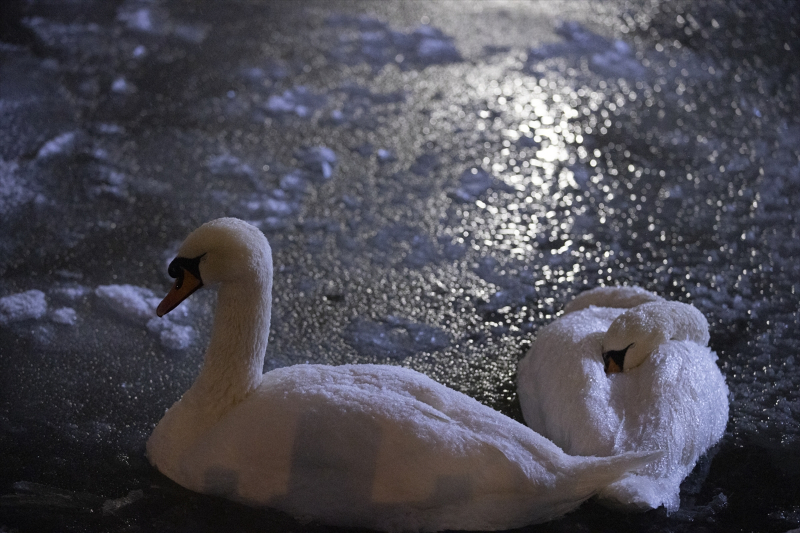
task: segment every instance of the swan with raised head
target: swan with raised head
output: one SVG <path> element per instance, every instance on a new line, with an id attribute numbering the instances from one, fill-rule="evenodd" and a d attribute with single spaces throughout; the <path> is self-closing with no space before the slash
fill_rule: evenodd
<path id="1" fill-rule="evenodd" d="M 634 451 L 663 450 L 662 458 L 624 476 L 599 492 L 599 499 L 610 505 L 631 509 L 648 509 L 663 506 L 669 511 L 679 508 L 680 483 L 691 471 L 699 458 L 722 437 L 728 418 L 728 389 L 716 362 L 718 356 L 707 346 L 709 339 L 708 324 L 704 316 L 692 305 L 668 301 L 638 287 L 601 287 L 581 294 L 565 306 L 565 314 L 541 330 L 518 369 L 518 394 L 526 423 L 570 454 L 608 456 Z"/>
<path id="2" fill-rule="evenodd" d="M 166 413 L 147 442 L 148 458 L 161 472 L 190 490 L 223 496 L 249 505 L 274 507 L 296 516 L 341 526 L 360 526 L 382 530 L 505 529 L 555 518 L 567 512 L 625 474 L 655 458 L 656 454 L 628 454 L 611 458 L 571 457 L 539 434 L 468 397 L 409 369 L 382 365 L 297 365 L 262 373 L 271 314 L 272 259 L 269 244 L 258 228 L 231 218 L 211 221 L 189 234 L 168 270 L 176 284 L 156 310 L 162 316 L 201 286 L 220 284 L 211 340 L 199 375 L 189 390 Z"/>

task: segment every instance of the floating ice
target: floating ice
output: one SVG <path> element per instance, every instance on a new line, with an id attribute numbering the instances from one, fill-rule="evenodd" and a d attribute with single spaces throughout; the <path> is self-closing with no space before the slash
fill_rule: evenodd
<path id="1" fill-rule="evenodd" d="M 450 335 L 444 330 L 440 328 L 417 323 L 407 319 L 393 316 L 389 316 L 383 321 L 377 322 L 357 317 L 345 330 L 343 335 L 346 341 L 363 355 L 389 357 L 401 359 L 422 352 L 433 352 L 449 346 L 451 340 Z"/>
<path id="2" fill-rule="evenodd" d="M 150 289 L 126 284 L 120 285 L 102 285 L 97 287 L 93 293 L 112 310 L 122 317 L 137 322 L 147 321 L 154 316 L 156 308 L 160 300 Z"/>
<path id="3" fill-rule="evenodd" d="M 601 288 L 580 295 L 566 307 L 564 316 L 540 330 L 527 356 L 521 361 L 518 371 L 518 392 L 524 417 L 530 427 L 546 436 L 570 454 L 608 456 L 630 451 L 662 450 L 666 452 L 660 460 L 638 470 L 600 492 L 599 497 L 613 506 L 636 509 L 656 508 L 662 505 L 672 512 L 679 507 L 680 484 L 692 470 L 700 456 L 722 437 L 728 418 L 728 388 L 716 363 L 717 357 L 705 344 L 691 340 L 677 331 L 673 340 L 658 341 L 658 347 L 638 366 L 623 373 L 604 374 L 603 347 L 615 340 L 605 337 L 610 325 L 629 308 L 640 309 L 639 304 L 658 305 L 660 297 L 638 288 Z M 703 334 L 708 338 L 705 322 Z M 641 343 L 652 342 L 649 337 Z"/>
<path id="4" fill-rule="evenodd" d="M 151 32 L 155 31 L 155 25 L 153 19 L 153 15 L 150 9 L 146 8 L 142 8 L 134 10 L 127 10 L 121 9 L 118 14 L 118 19 L 126 23 L 127 27 L 131 29 L 147 32 Z"/>
<path id="5" fill-rule="evenodd" d="M 112 92 L 120 93 L 121 94 L 130 93 L 135 91 L 135 87 L 131 84 L 123 77 L 116 77 L 112 83 L 111 88 Z"/>
<path id="6" fill-rule="evenodd" d="M 430 38 L 425 37 L 418 43 L 417 52 L 419 59 L 426 62 L 442 63 L 460 60 L 460 55 L 452 41 L 448 39 Z"/>
<path id="7" fill-rule="evenodd" d="M 302 161 L 307 169 L 314 175 L 319 176 L 326 180 L 331 178 L 337 161 L 337 156 L 333 150 L 324 146 L 317 146 L 299 150 L 296 155 L 298 159 Z"/>
<path id="8" fill-rule="evenodd" d="M 237 175 L 254 176 L 255 173 L 251 166 L 232 155 L 226 153 L 210 157 L 207 162 L 207 166 L 213 174 L 218 175 L 232 174 Z"/>
<path id="9" fill-rule="evenodd" d="M 490 188 L 496 188 L 500 190 L 508 190 L 509 188 L 505 183 L 495 178 L 487 172 L 478 168 L 474 168 L 464 171 L 460 178 L 460 186 L 450 193 L 450 197 L 457 201 L 465 203 L 470 203 L 476 200 Z"/>
<path id="10" fill-rule="evenodd" d="M 158 335 L 162 346 L 175 350 L 183 350 L 189 347 L 196 337 L 196 331 L 190 326 L 177 324 L 167 317 L 153 317 L 147 323 L 147 330 Z"/>
<path id="11" fill-rule="evenodd" d="M 386 162 L 391 161 L 395 159 L 393 152 L 387 149 L 380 148 L 377 152 L 377 156 L 380 162 Z"/>
<path id="12" fill-rule="evenodd" d="M 61 134 L 48 141 L 41 147 L 37 153 L 37 158 L 42 159 L 58 155 L 72 152 L 76 148 L 77 132 L 73 131 L 69 131 Z"/>
<path id="13" fill-rule="evenodd" d="M 438 29 L 428 25 L 421 25 L 409 33 L 393 30 L 385 22 L 370 18 L 368 23 L 361 17 L 334 16 L 328 19 L 329 24 L 340 25 L 357 25 L 360 30 L 354 39 L 347 35 L 341 36 L 339 46 L 329 52 L 338 60 L 347 63 L 368 62 L 378 69 L 389 62 L 404 66 L 441 64 L 460 61 L 462 58 L 451 38 Z"/>
<path id="14" fill-rule="evenodd" d="M 294 113 L 301 117 L 307 117 L 326 103 L 327 97 L 324 95 L 314 93 L 303 86 L 298 86 L 294 88 L 285 90 L 281 95 L 274 95 L 270 96 L 265 105 L 265 109 L 273 113 Z"/>
<path id="15" fill-rule="evenodd" d="M 68 307 L 63 307 L 57 309 L 53 311 L 51 317 L 52 321 L 60 324 L 69 325 L 74 325 L 77 321 L 77 315 L 76 311 L 72 308 Z"/>
<path id="16" fill-rule="evenodd" d="M 210 27 L 206 25 L 192 24 L 187 24 L 174 24 L 173 31 L 174 35 L 186 41 L 196 44 L 201 44 L 206 38 L 210 30 Z"/>
<path id="17" fill-rule="evenodd" d="M 35 194 L 26 185 L 26 181 L 19 176 L 19 166 L 17 162 L 7 162 L 0 158 L 0 214 L 7 214 L 13 209 L 25 204 L 34 198 Z"/>
<path id="18" fill-rule="evenodd" d="M 51 292 L 51 296 L 62 299 L 69 302 L 75 302 L 83 298 L 91 292 L 90 288 L 80 285 L 74 285 L 76 286 L 55 287 Z"/>
<path id="19" fill-rule="evenodd" d="M 40 319 L 47 311 L 47 304 L 44 293 L 36 289 L 10 295 L 0 298 L 0 325 L 5 325 L 21 321 L 32 319 Z"/>
<path id="20" fill-rule="evenodd" d="M 590 60 L 590 66 L 598 73 L 616 77 L 625 77 L 634 78 L 644 75 L 645 69 L 636 58 L 630 46 L 623 41 L 619 40 L 612 41 L 591 32 L 578 23 L 573 21 L 559 23 L 555 32 L 564 37 L 565 42 L 547 44 L 531 50 L 528 55 L 529 61 L 538 61 L 552 57 L 565 56 L 588 56 Z"/>
<path id="21" fill-rule="evenodd" d="M 180 350 L 187 348 L 193 341 L 195 333 L 192 327 L 176 324 L 174 320 L 180 320 L 185 318 L 188 312 L 187 302 L 180 306 L 171 313 L 170 318 L 155 318 L 155 309 L 160 301 L 150 289 L 131 285 L 103 285 L 96 288 L 94 292 L 97 297 L 122 318 L 139 325 L 146 325 L 147 329 L 158 336 L 163 346 L 171 349 Z"/>

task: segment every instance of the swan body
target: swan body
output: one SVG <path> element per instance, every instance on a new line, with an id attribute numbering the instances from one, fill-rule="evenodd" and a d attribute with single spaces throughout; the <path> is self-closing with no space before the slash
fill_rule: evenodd
<path id="1" fill-rule="evenodd" d="M 678 508 L 680 483 L 691 471 L 701 455 L 722 437 L 728 418 L 728 389 L 716 363 L 717 357 L 708 347 L 708 325 L 701 313 L 691 305 L 667 301 L 641 288 L 597 288 L 579 296 L 565 307 L 565 315 L 542 329 L 518 369 L 518 391 L 524 418 L 529 426 L 553 441 L 569 454 L 607 456 L 633 451 L 663 450 L 662 458 L 630 473 L 599 492 L 599 499 L 610 505 L 630 509 L 650 509 L 663 505 L 670 511 Z M 617 366 L 608 354 L 623 353 L 617 373 L 606 374 L 607 366 Z"/>
<path id="2" fill-rule="evenodd" d="M 272 260 L 267 239 L 255 228 L 237 219 L 221 219 L 205 224 L 189 235 L 169 269 L 177 283 L 158 308 L 159 315 L 168 312 L 201 285 L 220 283 L 212 336 L 201 371 L 191 388 L 166 413 L 147 442 L 147 457 L 161 472 L 188 489 L 218 495 L 250 505 L 278 508 L 295 516 L 341 526 L 361 526 L 387 531 L 459 529 L 504 529 L 547 520 L 566 513 L 626 473 L 651 461 L 657 455 L 634 453 L 605 458 L 568 456 L 543 436 L 468 397 L 411 370 L 383 365 L 297 365 L 262 373 L 271 313 Z"/>

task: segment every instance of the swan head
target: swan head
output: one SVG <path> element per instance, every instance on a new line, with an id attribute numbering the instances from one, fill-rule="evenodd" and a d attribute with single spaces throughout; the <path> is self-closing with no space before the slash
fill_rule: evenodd
<path id="1" fill-rule="evenodd" d="M 208 222 L 192 232 L 180 246 L 177 256 L 169 265 L 168 272 L 175 281 L 173 287 L 157 308 L 157 315 L 160 317 L 168 313 L 202 286 L 236 281 L 255 282 L 261 278 L 271 279 L 272 271 L 271 249 L 263 233 L 252 225 L 235 218 L 222 218 Z"/>
<path id="2" fill-rule="evenodd" d="M 603 338 L 602 351 L 606 374 L 627 371 L 638 366 L 662 344 L 671 340 L 689 340 L 704 345 L 709 342 L 708 324 L 704 316 L 692 305 L 661 300 L 641 304 L 628 310 L 617 317 L 609 327 Z"/>

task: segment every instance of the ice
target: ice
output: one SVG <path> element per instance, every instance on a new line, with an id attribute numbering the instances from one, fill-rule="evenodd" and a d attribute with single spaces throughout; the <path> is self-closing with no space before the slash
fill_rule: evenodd
<path id="1" fill-rule="evenodd" d="M 335 16 L 328 19 L 329 24 L 340 26 L 357 26 L 360 30 L 354 40 L 344 35 L 340 37 L 340 46 L 330 51 L 335 58 L 347 63 L 354 63 L 362 61 L 372 64 L 376 69 L 390 63 L 404 66 L 443 64 L 461 61 L 462 58 L 452 39 L 437 28 L 424 24 L 409 32 L 394 30 L 386 23 L 377 19 L 370 19 L 369 23 L 359 17 Z"/>
<path id="2" fill-rule="evenodd" d="M 321 178 L 327 180 L 331 178 L 337 161 L 337 156 L 333 150 L 325 146 L 314 146 L 316 147 L 304 148 L 299 150 L 296 155 L 304 164 L 305 168 L 309 170 L 313 175 Z"/>
<path id="3" fill-rule="evenodd" d="M 645 69 L 637 59 L 631 46 L 624 41 L 607 39 L 590 31 L 577 22 L 571 21 L 565 21 L 557 26 L 556 31 L 565 38 L 565 42 L 549 44 L 533 49 L 529 53 L 529 61 L 537 62 L 549 58 L 561 56 L 589 56 L 591 67 L 597 72 L 608 76 L 633 78 L 642 77 L 645 73 Z"/>
<path id="4" fill-rule="evenodd" d="M 65 132 L 46 142 L 39 150 L 36 158 L 43 159 L 61 154 L 68 154 L 76 149 L 77 136 L 77 132 L 73 131 Z"/>
<path id="5" fill-rule="evenodd" d="M 69 302 L 76 302 L 82 299 L 92 292 L 90 288 L 80 285 L 73 286 L 66 286 L 53 288 L 50 296 Z"/>
<path id="6" fill-rule="evenodd" d="M 479 168 L 473 168 L 463 172 L 460 178 L 460 186 L 450 193 L 451 198 L 459 202 L 466 203 L 470 203 L 475 201 L 482 195 L 491 188 L 499 190 L 508 190 L 508 186 L 487 172 Z"/>
<path id="7" fill-rule="evenodd" d="M 146 32 L 151 32 L 155 31 L 155 24 L 153 20 L 153 15 L 150 9 L 146 8 L 140 8 L 135 10 L 131 11 L 121 9 L 118 15 L 118 18 L 126 23 L 129 28 Z"/>
<path id="8" fill-rule="evenodd" d="M 173 29 L 173 33 L 178 37 L 194 44 L 201 44 L 206 38 L 210 30 L 210 26 L 193 24 L 176 24 Z"/>
<path id="9" fill-rule="evenodd" d="M 129 82 L 123 77 L 118 77 L 113 80 L 111 87 L 111 91 L 116 93 L 123 94 L 127 94 L 135 92 L 136 88 Z"/>
<path id="10" fill-rule="evenodd" d="M 307 182 L 300 173 L 295 171 L 296 172 L 291 172 L 281 177 L 280 182 L 280 186 L 282 189 L 287 191 L 304 192 L 307 187 Z"/>
<path id="11" fill-rule="evenodd" d="M 449 39 L 427 38 L 421 40 L 418 45 L 417 50 L 418 57 L 422 60 L 428 62 L 441 63 L 460 60 L 460 55 L 455 46 Z"/>
<path id="12" fill-rule="evenodd" d="M 391 161 L 395 159 L 395 157 L 392 151 L 384 148 L 380 148 L 382 149 L 378 149 L 377 154 L 378 159 L 382 162 L 387 162 Z"/>
<path id="13" fill-rule="evenodd" d="M 194 340 L 196 335 L 192 326 L 175 323 L 186 319 L 191 308 L 190 302 L 184 302 L 170 313 L 169 317 L 159 318 L 155 316 L 155 310 L 160 300 L 150 289 L 127 284 L 119 285 L 100 285 L 94 291 L 95 296 L 102 302 L 105 307 L 113 311 L 121 318 L 133 324 L 144 326 L 159 338 L 163 346 L 175 350 L 183 350 L 189 347 Z"/>
<path id="14" fill-rule="evenodd" d="M 31 200 L 36 196 L 33 191 L 29 189 L 19 172 L 19 164 L 15 162 L 8 162 L 0 159 L 0 213 L 8 214 L 14 209 L 25 204 Z"/>
<path id="15" fill-rule="evenodd" d="M 360 353 L 364 355 L 402 359 L 423 352 L 433 352 L 447 347 L 451 341 L 450 335 L 443 329 L 419 323 L 396 316 L 390 316 L 379 322 L 361 318 L 354 319 L 344 332 L 344 339 Z"/>
<path id="16" fill-rule="evenodd" d="M 47 305 L 45 294 L 39 290 L 34 289 L 6 296 L 0 298 L 0 325 L 6 325 L 32 319 L 38 319 L 45 315 L 47 311 Z"/>
<path id="17" fill-rule="evenodd" d="M 327 101 L 327 97 L 322 94 L 318 94 L 311 91 L 306 86 L 298 86 L 291 89 L 287 89 L 280 95 L 271 95 L 265 105 L 265 109 L 275 114 L 286 113 L 293 113 L 300 117 L 308 117 L 318 109 L 324 106 Z"/>
<path id="18" fill-rule="evenodd" d="M 256 175 L 252 167 L 235 156 L 226 153 L 210 157 L 207 162 L 207 166 L 212 173 L 216 175 L 225 175 L 227 174 L 242 175 L 252 177 Z"/>
<path id="19" fill-rule="evenodd" d="M 120 498 L 107 500 L 103 502 L 102 509 L 103 514 L 114 514 L 126 507 L 140 500 L 144 497 L 144 492 L 139 489 L 130 491 L 126 496 Z"/>
<path id="20" fill-rule="evenodd" d="M 74 325 L 77 321 L 77 314 L 74 308 L 67 307 L 64 307 L 56 309 L 52 312 L 52 321 L 60 324 L 67 325 Z"/>
<path id="21" fill-rule="evenodd" d="M 196 332 L 191 326 L 176 324 L 168 317 L 154 317 L 149 320 L 146 325 L 148 331 L 157 334 L 162 346 L 174 350 L 184 350 L 192 344 L 196 337 Z"/>
<path id="22" fill-rule="evenodd" d="M 148 320 L 154 316 L 156 307 L 161 300 L 149 289 L 127 284 L 118 285 L 101 285 L 95 289 L 94 294 L 110 309 L 123 318 L 136 322 L 142 322 Z"/>

